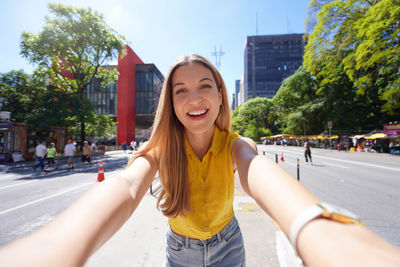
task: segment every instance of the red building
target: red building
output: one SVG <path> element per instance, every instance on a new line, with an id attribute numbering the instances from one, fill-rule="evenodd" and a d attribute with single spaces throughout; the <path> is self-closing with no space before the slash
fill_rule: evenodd
<path id="1" fill-rule="evenodd" d="M 118 69 L 119 74 L 117 83 L 111 84 L 104 88 L 100 88 L 100 84 L 98 80 L 94 80 L 87 90 L 87 96 L 96 107 L 96 112 L 107 115 L 114 119 L 117 123 L 117 145 L 127 144 L 136 139 L 135 132 L 139 129 L 145 129 L 151 126 L 157 106 L 159 97 L 164 79 L 164 77 L 154 64 L 145 64 L 133 50 L 127 44 L 124 55 L 118 58 L 118 66 L 110 66 Z"/>
<path id="2" fill-rule="evenodd" d="M 129 144 L 131 140 L 135 140 L 135 105 L 135 101 L 136 69 L 136 65 L 144 63 L 128 45 L 126 45 L 126 52 L 124 57 L 118 57 L 118 71 L 119 73 L 117 85 L 117 144 Z"/>

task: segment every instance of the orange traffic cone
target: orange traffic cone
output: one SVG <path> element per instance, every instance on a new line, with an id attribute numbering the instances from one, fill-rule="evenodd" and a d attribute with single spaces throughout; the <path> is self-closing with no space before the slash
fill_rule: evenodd
<path id="1" fill-rule="evenodd" d="M 100 182 L 104 180 L 105 179 L 104 174 L 104 170 L 102 161 L 101 160 L 99 164 L 98 175 L 98 179 L 97 177 L 98 182 Z"/>
<path id="2" fill-rule="evenodd" d="M 283 152 L 282 152 L 280 160 L 283 162 L 284 162 L 284 159 Z"/>

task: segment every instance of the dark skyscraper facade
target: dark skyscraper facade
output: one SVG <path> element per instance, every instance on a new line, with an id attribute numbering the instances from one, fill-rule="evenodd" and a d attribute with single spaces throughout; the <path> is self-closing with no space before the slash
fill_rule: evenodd
<path id="1" fill-rule="evenodd" d="M 244 101 L 258 96 L 263 97 L 272 98 L 278 90 L 283 80 L 294 73 L 302 64 L 303 59 L 305 42 L 303 39 L 303 34 L 284 34 L 282 35 L 268 35 L 248 36 L 245 44 L 244 67 L 244 87 L 242 92 Z"/>

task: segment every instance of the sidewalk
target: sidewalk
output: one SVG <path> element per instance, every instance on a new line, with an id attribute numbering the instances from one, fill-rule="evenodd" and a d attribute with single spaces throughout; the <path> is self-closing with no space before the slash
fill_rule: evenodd
<path id="1" fill-rule="evenodd" d="M 140 204 L 131 217 L 111 239 L 107 242 L 95 253 L 91 256 L 84 266 L 87 267 L 100 267 L 117 266 L 121 267 L 130 266 L 155 266 L 160 267 L 165 265 L 166 233 L 168 225 L 167 218 L 160 213 L 156 208 L 156 199 L 147 193 L 142 200 Z M 280 266 L 277 259 L 275 244 L 275 233 L 277 229 L 270 218 L 256 209 L 249 210 L 245 205 L 239 203 L 245 204 L 242 195 L 235 199 L 235 213 L 242 231 L 244 239 L 246 252 L 246 266 L 259 267 L 266 266 L 276 267 Z"/>
<path id="2" fill-rule="evenodd" d="M 7 162 L 1 162 L 0 165 L 0 171 L 6 171 L 18 169 L 31 169 L 39 161 L 33 160 L 27 160 L 29 161 L 11 162 L 13 163 Z M 99 156 L 103 156 L 112 155 L 118 153 L 123 153 L 123 151 L 121 150 L 117 150 L 115 151 L 109 151 L 104 154 L 102 151 L 92 153 L 91 158 L 94 159 L 101 157 Z M 66 157 L 64 156 L 59 156 L 55 158 L 55 159 L 58 165 L 62 164 L 63 165 L 67 164 L 66 163 Z M 81 153 L 76 153 L 74 156 L 74 160 L 80 159 L 79 160 L 80 163 Z M 48 160 L 45 160 L 45 165 L 47 161 Z"/>
<path id="3" fill-rule="evenodd" d="M 100 248 L 97 252 L 92 255 L 86 263 L 85 267 L 128 266 L 164 266 L 165 260 L 166 238 L 166 233 L 168 226 L 167 218 L 155 208 L 157 199 L 151 195 L 149 190 L 134 213 L 115 235 Z M 235 215 L 238 220 L 243 235 L 246 252 L 246 266 L 259 267 L 269 266 L 274 267 L 283 266 L 281 267 L 298 266 L 292 265 L 293 259 L 287 239 L 274 223 L 272 219 L 263 212 L 258 206 L 243 190 L 240 185 L 238 177 L 235 177 L 235 192 L 234 207 Z M 157 193 L 159 190 L 159 186 L 156 182 L 153 187 L 153 192 Z"/>

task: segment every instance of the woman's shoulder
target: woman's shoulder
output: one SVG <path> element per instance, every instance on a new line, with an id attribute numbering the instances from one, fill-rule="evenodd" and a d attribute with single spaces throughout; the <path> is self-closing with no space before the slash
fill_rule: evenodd
<path id="1" fill-rule="evenodd" d="M 234 142 L 232 148 L 232 154 L 236 154 L 239 151 L 243 149 L 249 149 L 253 150 L 258 153 L 258 149 L 256 144 L 251 138 L 245 137 L 238 135 L 237 139 Z"/>

